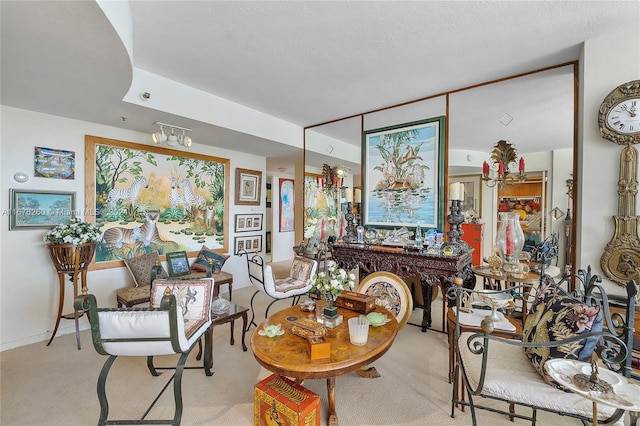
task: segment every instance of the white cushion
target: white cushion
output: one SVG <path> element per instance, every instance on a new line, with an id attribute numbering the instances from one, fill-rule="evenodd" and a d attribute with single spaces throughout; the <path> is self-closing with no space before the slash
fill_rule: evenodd
<path id="1" fill-rule="evenodd" d="M 562 391 L 545 383 L 540 375 L 532 366 L 521 347 L 498 342 L 490 341 L 484 387 L 481 393 L 505 399 L 518 403 L 528 404 L 561 412 L 577 414 L 589 418 L 592 414 L 592 401 L 574 393 Z M 474 333 L 462 333 L 458 343 L 461 360 L 468 378 L 473 388 L 477 388 L 482 366 L 482 355 L 475 355 L 470 352 L 467 345 L 467 338 Z M 606 419 L 616 410 L 612 407 L 602 404 L 597 404 L 598 419 Z"/>
<path id="2" fill-rule="evenodd" d="M 169 340 L 153 342 L 138 340 L 146 338 L 166 338 L 170 337 L 169 322 L 169 311 L 161 311 L 134 310 L 129 311 L 116 310 L 112 311 L 99 311 L 98 316 L 100 332 L 102 339 L 137 339 L 137 341 L 127 342 L 104 342 L 103 347 L 110 355 L 127 356 L 151 356 L 172 354 L 176 353 Z M 177 337 L 181 351 L 187 351 L 207 329 L 211 322 L 210 320 L 204 323 L 188 338 L 186 338 L 182 313 L 178 308 L 177 313 Z"/>
<path id="3" fill-rule="evenodd" d="M 271 265 L 264 265 L 264 286 L 256 280 L 252 279 L 250 280 L 258 290 L 264 291 L 271 297 L 275 299 L 284 299 L 308 293 L 312 286 L 311 281 L 303 282 L 299 281 L 295 283 L 289 282 L 290 278 L 286 278 L 281 280 L 276 280 L 275 281 Z M 263 274 L 262 273 L 260 266 L 252 262 L 249 262 L 249 268 L 250 274 L 259 277 Z M 314 260 L 314 265 L 311 269 L 311 271 L 315 271 L 316 263 Z"/>

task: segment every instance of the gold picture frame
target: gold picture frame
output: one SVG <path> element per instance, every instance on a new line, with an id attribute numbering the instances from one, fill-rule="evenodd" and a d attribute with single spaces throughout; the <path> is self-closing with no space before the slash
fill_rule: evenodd
<path id="1" fill-rule="evenodd" d="M 254 170 L 240 168 L 236 168 L 235 177 L 235 205 L 260 205 L 261 199 L 261 184 L 262 172 Z"/>
<path id="2" fill-rule="evenodd" d="M 229 159 L 160 147 L 86 135 L 85 140 L 85 220 L 99 226 L 103 233 L 103 238 L 96 248 L 96 255 L 89 269 L 103 269 L 124 266 L 124 259 L 138 256 L 157 250 L 164 260 L 166 253 L 184 251 L 191 257 L 195 257 L 203 245 L 216 252 L 227 253 L 229 248 Z"/>

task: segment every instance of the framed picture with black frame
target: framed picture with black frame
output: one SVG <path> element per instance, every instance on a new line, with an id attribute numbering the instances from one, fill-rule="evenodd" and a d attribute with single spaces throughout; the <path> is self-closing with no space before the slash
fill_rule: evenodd
<path id="1" fill-rule="evenodd" d="M 235 232 L 238 233 L 254 231 L 262 231 L 263 213 L 257 214 L 235 214 Z"/>
<path id="2" fill-rule="evenodd" d="M 186 251 L 179 252 L 172 252 L 166 254 L 166 258 L 170 277 L 175 277 L 180 276 L 187 275 L 191 272 Z"/>
<path id="3" fill-rule="evenodd" d="M 250 236 L 245 236 L 235 237 L 234 250 L 234 254 L 238 254 L 239 252 L 244 251 L 251 253 L 258 252 L 262 251 L 262 235 L 252 235 Z"/>

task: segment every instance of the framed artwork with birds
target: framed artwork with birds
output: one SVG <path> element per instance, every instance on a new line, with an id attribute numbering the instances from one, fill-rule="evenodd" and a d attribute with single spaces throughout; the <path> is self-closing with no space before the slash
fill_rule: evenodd
<path id="1" fill-rule="evenodd" d="M 442 116 L 419 121 L 365 131 L 363 137 L 363 170 L 362 209 L 364 226 L 399 227 L 403 226 L 414 227 L 419 223 L 422 227 L 443 229 L 443 215 L 439 213 L 444 211 L 444 133 L 445 117 Z"/>

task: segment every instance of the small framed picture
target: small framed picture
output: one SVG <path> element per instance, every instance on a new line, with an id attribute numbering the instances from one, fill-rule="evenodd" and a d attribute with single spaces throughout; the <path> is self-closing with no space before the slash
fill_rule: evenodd
<path id="1" fill-rule="evenodd" d="M 75 215 L 75 192 L 49 191 L 27 190 L 10 189 L 10 211 L 9 230 L 26 229 L 51 229 L 58 225 L 68 223 Z"/>
<path id="2" fill-rule="evenodd" d="M 235 214 L 235 233 L 243 232 L 260 231 L 262 230 L 263 214 L 262 213 L 258 214 Z"/>
<path id="3" fill-rule="evenodd" d="M 75 175 L 75 152 L 36 146 L 34 154 L 34 176 L 37 177 L 63 179 L 73 180 Z"/>
<path id="4" fill-rule="evenodd" d="M 180 252 L 172 252 L 166 254 L 166 258 L 170 277 L 173 277 L 187 275 L 191 272 L 189 266 L 188 259 L 186 251 Z"/>
<path id="5" fill-rule="evenodd" d="M 242 251 L 253 252 L 258 252 L 262 251 L 262 235 L 253 235 L 251 236 L 245 236 L 235 237 L 234 249 L 234 254 L 238 255 L 237 254 Z"/>
<path id="6" fill-rule="evenodd" d="M 236 168 L 236 172 L 235 205 L 260 205 L 261 189 L 261 180 L 262 172 L 248 169 Z"/>

